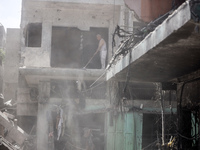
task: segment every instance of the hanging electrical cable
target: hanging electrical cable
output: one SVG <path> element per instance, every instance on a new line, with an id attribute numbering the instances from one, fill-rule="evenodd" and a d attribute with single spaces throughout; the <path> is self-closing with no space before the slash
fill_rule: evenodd
<path id="1" fill-rule="evenodd" d="M 90 88 L 99 80 L 103 77 L 107 70 L 109 70 L 119 56 L 123 56 L 131 52 L 130 50 L 132 49 L 151 32 L 155 30 L 155 28 L 165 20 L 173 11 L 174 10 L 170 10 L 170 11 L 151 22 L 145 27 L 139 30 L 138 28 L 136 31 L 132 32 L 127 31 L 121 28 L 117 25 L 114 32 L 112 36 L 112 52 L 116 45 L 115 36 L 117 36 L 121 38 L 126 38 L 122 42 L 119 47 L 114 54 L 110 61 L 105 70 L 90 86 Z M 115 13 L 113 13 L 113 23 L 114 21 Z M 129 73 L 126 75 L 129 76 Z M 126 85 L 125 88 L 123 89 L 126 89 Z M 128 79 L 127 77 L 126 78 Z"/>

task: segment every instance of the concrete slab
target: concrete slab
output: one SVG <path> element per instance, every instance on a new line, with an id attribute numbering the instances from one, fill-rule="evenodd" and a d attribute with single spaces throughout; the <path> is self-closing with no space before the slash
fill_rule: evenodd
<path id="1" fill-rule="evenodd" d="M 61 2 L 76 3 L 81 3 L 85 4 L 83 3 L 90 4 L 108 4 L 123 5 L 124 3 L 124 1 L 120 0 L 105 0 L 101 1 L 97 0 L 57 0 L 55 1 L 57 2 Z M 32 0 L 33 1 L 38 1 L 36 2 L 41 1 L 51 2 L 56 0 Z"/>
<path id="2" fill-rule="evenodd" d="M 73 3 L 67 2 L 63 2 L 55 1 L 57 2 L 49 1 L 24 1 L 23 6 L 23 11 L 27 13 L 22 13 L 22 17 L 24 21 L 34 21 L 36 22 L 40 20 L 42 21 L 43 20 L 47 21 L 48 20 L 55 24 L 55 22 L 59 23 L 60 21 L 64 20 L 71 23 L 71 25 L 74 20 L 75 22 L 74 17 L 80 21 L 80 23 L 86 21 L 84 20 L 87 16 L 87 21 L 91 20 L 99 22 L 98 18 L 102 21 L 107 20 L 107 21 L 113 18 L 116 14 L 113 14 L 119 11 L 121 5 L 114 6 L 117 4 L 113 3 L 101 3 L 101 0 L 97 3 L 84 3 L 86 2 L 81 3 L 75 2 L 73 0 Z M 79 27 L 79 24 L 74 25 Z M 99 26 L 103 26 L 100 23 Z"/>
<path id="3" fill-rule="evenodd" d="M 73 69 L 65 68 L 67 69 L 61 68 L 20 68 L 19 71 L 21 75 L 24 75 L 28 84 L 38 84 L 39 82 L 39 81 L 51 79 L 70 80 L 83 80 L 81 79 L 88 80 L 95 80 L 101 76 L 100 81 L 104 81 L 105 79 L 105 75 L 102 75 L 106 72 L 104 70 L 100 69 Z"/>
<path id="4" fill-rule="evenodd" d="M 200 67 L 200 53 L 199 49 L 200 45 L 200 35 L 194 32 L 195 24 L 191 20 L 189 3 L 185 2 L 175 11 L 160 25 L 142 41 L 136 46 L 132 49 L 131 53 L 132 57 L 130 65 L 129 64 L 129 53 L 113 65 L 111 67 L 107 72 L 107 80 L 114 79 L 125 80 L 128 69 L 130 69 L 130 80 L 139 81 L 151 81 L 156 82 L 169 81 L 177 77 L 187 74 L 196 70 Z"/>

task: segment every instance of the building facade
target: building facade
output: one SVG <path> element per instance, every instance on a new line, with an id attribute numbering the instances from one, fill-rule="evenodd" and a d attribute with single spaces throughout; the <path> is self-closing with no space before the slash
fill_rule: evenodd
<path id="1" fill-rule="evenodd" d="M 126 81 L 128 75 L 128 81 L 137 81 L 156 82 L 160 83 L 159 96 L 163 106 L 161 108 L 161 114 L 165 114 L 163 112 L 168 107 L 163 105 L 163 92 L 167 90 L 171 91 L 176 90 L 177 110 L 177 121 L 173 121 L 176 125 L 176 130 L 175 134 L 170 133 L 171 139 L 172 140 L 166 139 L 166 131 L 170 128 L 166 128 L 166 118 L 162 115 L 162 134 L 160 142 L 156 141 L 156 144 L 152 142 L 148 147 L 142 147 L 150 150 L 152 145 L 162 146 L 163 148 L 167 146 L 176 149 L 199 149 L 199 141 L 198 137 L 199 133 L 199 118 L 198 120 L 199 112 L 199 72 L 199 29 L 198 23 L 199 17 L 199 11 L 200 1 L 175 1 L 178 5 L 167 14 L 167 18 L 164 14 L 164 21 L 162 21 L 162 16 L 148 24 L 146 29 L 142 30 L 139 34 L 144 36 L 142 40 L 133 46 L 130 44 L 131 50 L 126 50 L 130 47 L 126 42 L 116 55 L 116 59 L 119 53 L 126 54 L 115 61 L 113 60 L 107 72 L 107 80 Z M 145 33 L 149 31 L 149 35 Z M 128 39 L 131 41 L 132 37 Z M 134 35 L 138 37 L 138 34 Z"/>
<path id="2" fill-rule="evenodd" d="M 92 0 L 83 1 L 79 0 L 22 0 L 22 12 L 20 29 L 7 29 L 7 38 L 5 66 L 7 67 L 4 74 L 4 99 L 13 99 L 17 104 L 18 125 L 31 135 L 37 135 L 33 148 L 40 150 L 51 149 L 89 149 L 122 150 L 159 149 L 177 137 L 176 130 L 177 97 L 178 89 L 173 83 L 175 78 L 196 71 L 195 67 L 198 60 L 198 50 L 195 54 L 192 69 L 188 71 L 187 69 L 178 70 L 182 64 L 172 58 L 178 55 L 183 43 L 189 48 L 184 50 L 188 54 L 190 49 L 196 49 L 196 42 L 189 44 L 197 35 L 190 37 L 192 23 L 187 24 L 190 19 L 188 3 L 171 11 L 169 1 L 165 1 L 165 12 L 161 9 L 155 10 L 152 4 L 164 5 L 155 0 L 153 4 L 143 1 L 137 1 L 140 10 L 135 12 L 140 17 L 139 22 L 133 11 L 129 10 L 123 0 L 108 0 L 104 1 Z M 107 44 L 107 62 L 108 66 L 106 70 L 100 68 L 99 54 L 93 56 L 98 46 L 96 34 L 101 34 Z M 135 34 L 137 24 L 145 24 L 161 15 L 165 16 L 162 21 L 150 34 L 151 28 L 146 30 L 138 29 L 145 34 L 140 37 L 140 33 Z M 188 35 L 192 40 L 188 42 L 183 42 L 182 35 Z M 92 57 L 91 63 L 85 66 Z M 125 47 L 129 50 L 121 51 Z M 118 37 L 112 36 L 117 33 Z M 149 9 L 144 9 L 147 5 Z M 177 30 L 175 35 L 173 30 Z M 129 41 L 129 37 L 134 38 Z M 89 142 L 91 137 L 93 142 Z M 170 11 L 166 16 L 164 14 Z"/>
<path id="3" fill-rule="evenodd" d="M 106 111 L 109 107 L 108 102 L 107 84 L 105 81 L 105 70 L 100 69 L 99 53 L 98 53 L 86 67 L 85 66 L 95 52 L 98 46 L 96 35 L 101 34 L 107 44 L 108 53 L 107 54 L 107 64 L 112 56 L 112 35 L 117 24 L 132 27 L 133 14 L 125 7 L 124 2 L 120 0 L 102 1 L 81 1 L 61 0 L 57 1 L 45 0 L 22 0 L 22 12 L 20 29 L 7 29 L 7 38 L 5 66 L 7 68 L 4 73 L 4 96 L 6 100 L 11 99 L 17 102 L 17 107 L 18 125 L 31 135 L 36 135 L 36 149 L 73 149 L 79 147 L 86 147 L 88 136 L 84 135 L 85 129 L 92 131 L 93 135 L 96 140 L 95 144 L 101 149 L 103 149 L 106 141 L 105 122 L 105 117 Z M 95 82 L 100 76 L 101 78 L 97 83 Z M 100 86 L 91 86 L 93 83 Z"/>

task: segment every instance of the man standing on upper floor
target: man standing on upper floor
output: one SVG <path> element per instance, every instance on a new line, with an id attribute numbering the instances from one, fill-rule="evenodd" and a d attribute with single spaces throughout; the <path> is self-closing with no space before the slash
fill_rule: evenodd
<path id="1" fill-rule="evenodd" d="M 106 61 L 107 49 L 105 40 L 102 38 L 100 34 L 96 34 L 98 35 L 96 36 L 98 41 L 99 41 L 98 47 L 96 53 L 99 51 L 100 51 L 100 55 L 101 65 L 101 69 L 105 69 L 106 63 Z"/>

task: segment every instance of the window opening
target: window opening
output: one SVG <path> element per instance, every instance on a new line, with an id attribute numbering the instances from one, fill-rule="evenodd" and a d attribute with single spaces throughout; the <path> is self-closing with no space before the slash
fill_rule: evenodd
<path id="1" fill-rule="evenodd" d="M 101 34 L 107 44 L 108 42 L 108 29 L 106 28 L 90 28 L 90 30 L 89 31 L 81 30 L 75 27 L 63 27 L 53 26 L 52 29 L 52 34 L 51 55 L 51 67 L 68 68 L 83 68 L 87 63 L 96 51 L 99 43 L 96 37 L 97 34 Z M 100 69 L 101 67 L 100 62 L 100 58 L 99 53 L 97 53 L 90 63 L 87 67 L 87 68 L 96 69 Z"/>
<path id="2" fill-rule="evenodd" d="M 42 23 L 31 23 L 27 25 L 26 35 L 25 42 L 25 46 L 28 47 L 41 47 L 42 33 Z"/>

